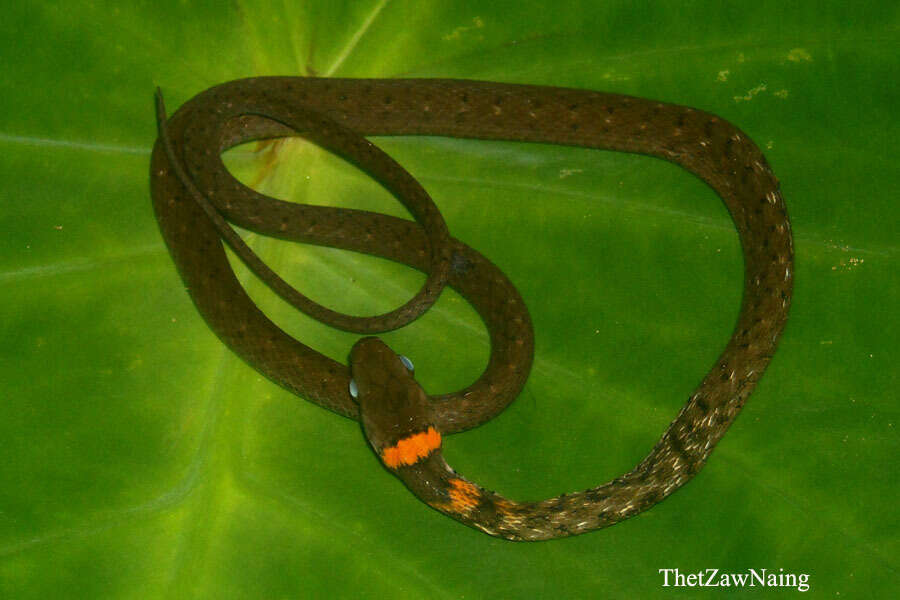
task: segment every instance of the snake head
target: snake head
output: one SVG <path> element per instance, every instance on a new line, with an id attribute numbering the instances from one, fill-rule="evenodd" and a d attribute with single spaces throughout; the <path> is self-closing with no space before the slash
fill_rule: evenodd
<path id="1" fill-rule="evenodd" d="M 378 338 L 368 337 L 358 341 L 351 350 L 350 359 L 352 378 L 351 387 L 356 389 L 355 398 L 359 405 L 363 427 L 369 441 L 384 464 L 390 468 L 411 465 L 440 447 L 441 434 L 433 427 L 428 397 L 414 378 L 410 362 L 394 352 Z"/>

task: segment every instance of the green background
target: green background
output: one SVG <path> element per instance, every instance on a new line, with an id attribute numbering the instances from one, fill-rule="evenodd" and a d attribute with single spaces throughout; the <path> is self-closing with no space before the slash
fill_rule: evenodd
<path id="1" fill-rule="evenodd" d="M 746 571 L 751 568 L 810 574 L 811 597 L 886 598 L 898 585 L 897 259 L 900 19 L 894 2 L 466 2 L 247 1 L 239 2 L 34 2 L 5 6 L 0 31 L 0 533 L 0 598 L 587 597 L 694 597 L 702 590 L 665 587 L 658 569 Z M 355 424 L 285 392 L 230 354 L 197 315 L 161 240 L 150 206 L 147 163 L 155 132 L 151 92 L 161 85 L 171 110 L 211 85 L 242 76 L 311 73 L 335 76 L 455 77 L 588 88 L 645 96 L 704 108 L 735 122 L 759 143 L 782 182 L 796 237 L 796 287 L 792 314 L 779 352 L 748 405 L 695 481 L 653 510 L 610 529 L 566 540 L 527 545 L 488 538 L 428 509 L 381 469 Z M 533 314 L 537 346 L 535 367 L 522 397 L 498 418 L 477 430 L 447 439 L 445 454 L 460 472 L 515 499 L 535 499 L 596 485 L 631 468 L 648 451 L 716 357 L 730 334 L 740 301 L 741 261 L 737 237 L 722 203 L 699 181 L 667 163 L 643 157 L 559 147 L 432 138 L 377 139 L 432 193 L 455 235 L 495 261 L 518 286 Z M 372 315 L 401 304 L 422 282 L 420 274 L 368 257 L 247 236 L 276 270 L 313 297 L 341 309 Z M 367 207 L 402 215 L 395 201 L 361 173 L 302 141 L 234 149 L 227 157 L 234 174 L 268 194 L 297 201 Z M 488 351 L 485 328 L 466 304 L 449 292 L 423 320 L 383 338 L 413 359 L 426 390 L 441 393 L 467 385 L 484 366 Z M 252 296 L 292 335 L 342 361 L 355 339 L 298 316 L 238 266 Z M 737 596 L 795 596 L 796 590 L 747 588 Z"/>

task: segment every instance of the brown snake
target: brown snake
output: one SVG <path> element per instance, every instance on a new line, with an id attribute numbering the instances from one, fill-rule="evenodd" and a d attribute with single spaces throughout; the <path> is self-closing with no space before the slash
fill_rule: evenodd
<path id="1" fill-rule="evenodd" d="M 697 473 L 739 412 L 770 361 L 787 318 L 792 288 L 792 235 L 777 180 L 758 147 L 743 132 L 721 118 L 696 109 L 620 95 L 581 90 L 473 81 L 413 79 L 370 80 L 267 77 L 234 81 L 211 88 L 188 101 L 168 121 L 159 102 L 160 135 L 151 159 L 151 187 L 155 211 L 166 243 L 200 313 L 228 346 L 269 378 L 304 397 L 342 415 L 362 420 L 366 436 L 386 467 L 427 504 L 472 527 L 511 540 L 540 540 L 574 535 L 614 524 L 658 503 Z M 430 135 L 549 143 L 645 154 L 671 161 L 699 176 L 721 196 L 737 227 L 743 250 L 745 273 L 743 302 L 735 331 L 718 360 L 647 457 L 631 471 L 599 487 L 538 502 L 513 502 L 463 479 L 446 464 L 440 450 L 442 436 L 474 427 L 501 412 L 520 393 L 530 369 L 533 351 L 532 325 L 523 301 L 508 279 L 484 257 L 448 235 L 439 213 L 413 178 L 363 137 L 370 135 Z M 416 383 L 407 363 L 374 337 L 358 341 L 350 356 L 357 399 L 351 398 L 349 369 L 291 338 L 262 314 L 236 279 L 224 252 L 222 238 L 283 297 L 324 321 L 344 329 L 370 333 L 402 326 L 430 307 L 446 282 L 470 302 L 485 322 L 492 343 L 488 367 L 474 384 L 456 393 L 429 398 Z M 228 226 L 224 219 L 263 234 L 383 256 L 429 273 L 421 292 L 402 308 L 374 318 L 351 317 L 330 311 L 301 296 L 266 267 Z M 421 224 L 363 211 L 293 204 L 266 197 L 240 184 L 226 170 L 219 157 L 225 149 L 247 141 L 300 134 L 360 165 L 397 196 Z"/>

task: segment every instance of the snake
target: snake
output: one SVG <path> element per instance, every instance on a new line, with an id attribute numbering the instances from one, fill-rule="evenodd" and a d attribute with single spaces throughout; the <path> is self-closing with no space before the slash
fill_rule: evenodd
<path id="1" fill-rule="evenodd" d="M 258 77 L 225 82 L 198 94 L 167 118 L 160 95 L 157 102 L 158 135 L 150 161 L 151 196 L 160 231 L 197 310 L 226 346 L 274 382 L 331 411 L 361 421 L 363 433 L 384 467 L 427 505 L 472 528 L 513 542 L 562 538 L 608 527 L 654 506 L 695 477 L 735 419 L 771 361 L 787 321 L 793 286 L 793 244 L 791 227 L 780 184 L 759 147 L 743 131 L 721 117 L 700 109 L 625 95 L 579 89 L 454 79 L 352 79 L 305 77 Z M 451 236 L 431 199 L 411 175 L 368 140 L 366 136 L 423 135 L 554 144 L 647 155 L 677 164 L 707 183 L 722 198 L 739 235 L 744 263 L 743 296 L 735 328 L 723 351 L 647 456 L 630 471 L 596 487 L 540 501 L 514 501 L 467 480 L 446 463 L 442 451 L 444 437 L 478 426 L 503 411 L 524 388 L 534 357 L 534 332 L 526 305 L 511 281 L 483 255 Z M 406 264 L 427 274 L 422 289 L 402 307 L 375 317 L 344 315 L 322 307 L 290 287 L 260 261 L 228 223 L 269 236 L 361 252 Z M 238 182 L 222 164 L 221 153 L 239 143 L 300 135 L 354 163 L 374 177 L 408 208 L 415 221 L 360 210 L 290 203 L 265 196 Z M 429 396 L 416 380 L 412 362 L 370 334 L 401 327 L 430 307 L 447 284 L 474 307 L 488 330 L 492 352 L 478 380 L 457 392 Z M 325 356 L 287 334 L 264 315 L 241 286 L 225 254 L 224 243 L 286 300 L 333 326 L 367 335 L 352 345 L 348 366 Z"/>

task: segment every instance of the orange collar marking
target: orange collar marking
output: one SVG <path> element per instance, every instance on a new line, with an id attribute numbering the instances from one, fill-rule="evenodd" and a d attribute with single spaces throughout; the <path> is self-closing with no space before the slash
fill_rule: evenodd
<path id="1" fill-rule="evenodd" d="M 389 468 L 395 468 L 406 465 L 411 465 L 426 457 L 433 451 L 441 446 L 441 434 L 430 425 L 426 431 L 414 434 L 402 439 L 394 446 L 382 450 L 381 455 L 382 462 Z"/>

